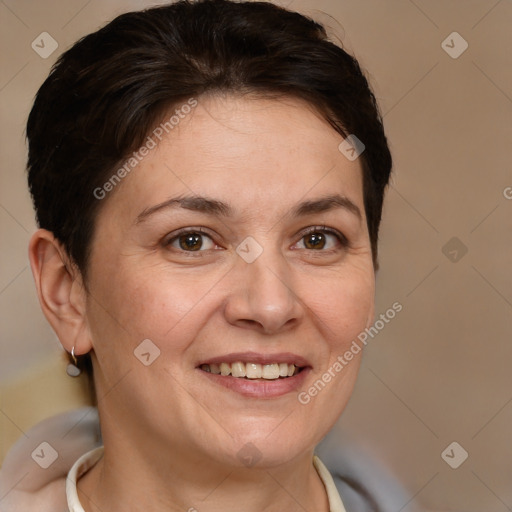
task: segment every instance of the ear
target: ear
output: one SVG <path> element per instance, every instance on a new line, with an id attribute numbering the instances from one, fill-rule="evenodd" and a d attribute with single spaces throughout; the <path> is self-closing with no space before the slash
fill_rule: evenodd
<path id="1" fill-rule="evenodd" d="M 75 355 L 82 355 L 92 350 L 92 341 L 87 327 L 86 314 L 86 293 L 80 272 L 72 263 L 65 250 L 51 232 L 40 228 L 31 238 L 29 245 L 29 259 L 42 311 L 53 328 L 66 351 L 71 352 L 73 346 Z"/>

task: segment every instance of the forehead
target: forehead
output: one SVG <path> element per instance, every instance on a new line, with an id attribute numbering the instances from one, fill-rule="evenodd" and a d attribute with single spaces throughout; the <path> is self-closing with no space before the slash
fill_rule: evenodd
<path id="1" fill-rule="evenodd" d="M 350 162 L 337 148 L 343 139 L 315 109 L 305 101 L 289 97 L 270 99 L 252 96 L 210 95 L 197 98 L 195 108 L 182 110 L 177 106 L 165 116 L 162 124 L 149 134 L 151 149 L 137 162 L 108 199 L 107 210 L 121 212 L 127 218 L 137 216 L 142 210 L 178 194 L 205 195 L 218 198 L 233 204 L 233 208 L 257 215 L 277 213 L 308 197 L 337 193 L 347 196 L 364 211 L 362 192 L 362 173 L 359 159 Z M 172 117 L 172 125 L 165 125 Z"/>

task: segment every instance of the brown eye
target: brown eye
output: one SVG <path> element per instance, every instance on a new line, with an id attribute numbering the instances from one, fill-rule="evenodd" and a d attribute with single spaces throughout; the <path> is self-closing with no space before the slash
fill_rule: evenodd
<path id="1" fill-rule="evenodd" d="M 324 233 L 319 233 L 318 232 L 309 234 L 304 237 L 305 241 L 305 245 L 307 249 L 324 249 L 326 242 L 326 238 Z"/>
<path id="2" fill-rule="evenodd" d="M 184 231 L 169 239 L 168 240 L 165 245 L 174 248 L 174 249 L 189 252 L 199 252 L 211 249 L 214 247 L 213 241 L 209 236 L 202 232 L 195 230 L 190 230 L 188 231 Z"/>
<path id="3" fill-rule="evenodd" d="M 304 249 L 316 251 L 324 251 L 326 252 L 338 248 L 343 248 L 349 245 L 347 238 L 341 233 L 336 230 L 323 227 L 312 227 L 302 237 L 298 244 L 303 244 L 303 247 L 298 247 Z"/>
<path id="4" fill-rule="evenodd" d="M 202 235 L 194 233 L 187 233 L 189 234 L 180 235 L 178 238 L 180 248 L 184 250 L 190 250 L 195 251 L 200 249 L 203 243 L 202 240 Z"/>

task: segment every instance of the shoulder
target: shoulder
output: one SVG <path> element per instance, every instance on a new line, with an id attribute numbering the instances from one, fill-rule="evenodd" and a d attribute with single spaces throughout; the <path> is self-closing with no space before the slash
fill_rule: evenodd
<path id="1" fill-rule="evenodd" d="M 7 453 L 0 470 L 0 512 L 40 511 L 63 512 L 67 510 L 65 485 L 68 472 L 76 460 L 86 452 L 101 444 L 97 410 L 91 407 L 84 407 L 46 419 L 25 433 Z"/>
<path id="2" fill-rule="evenodd" d="M 66 512 L 68 511 L 65 487 L 66 483 L 66 478 L 62 477 L 47 483 L 39 489 L 34 491 L 20 490 L 15 488 L 10 490 L 0 501 L 0 512 Z"/>
<path id="3" fill-rule="evenodd" d="M 337 431 L 330 433 L 317 448 L 316 452 L 330 472 L 337 489 L 348 511 L 355 512 L 395 512 L 403 507 L 403 503 L 409 502 L 410 494 L 394 473 L 372 454 L 368 453 L 348 432 Z M 411 508 L 411 512 L 418 512 L 423 509 L 417 508 Z"/>

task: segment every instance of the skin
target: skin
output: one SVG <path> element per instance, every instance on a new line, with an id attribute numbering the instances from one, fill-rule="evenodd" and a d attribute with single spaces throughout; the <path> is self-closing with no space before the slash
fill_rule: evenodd
<path id="1" fill-rule="evenodd" d="M 289 510 L 328 511 L 328 502 L 323 485 L 311 462 L 314 448 L 336 421 L 349 400 L 360 363 L 361 352 L 306 405 L 299 404 L 297 392 L 311 387 L 344 354 L 358 334 L 373 322 L 375 278 L 363 201 L 362 174 L 359 160 L 349 161 L 337 148 L 343 139 L 312 107 L 298 99 L 210 95 L 198 98 L 198 106 L 145 157 L 103 201 L 93 240 L 87 287 L 58 242 L 44 229 L 35 233 L 30 244 L 30 259 L 42 307 L 65 349 L 79 354 L 92 353 L 106 455 L 79 482 L 79 497 L 86 511 L 146 510 L 150 499 L 152 511 L 196 509 L 200 512 L 235 511 L 243 507 L 245 512 Z M 211 382 L 197 366 L 208 358 L 246 350 L 262 354 L 291 353 L 304 357 L 311 367 L 299 390 L 276 397 L 252 398 Z M 162 209 L 137 223 L 139 214 L 180 194 L 205 196 L 225 202 L 234 210 L 232 216 L 224 217 L 179 207 Z M 290 215 L 296 204 L 335 194 L 345 196 L 359 208 L 361 217 L 343 207 L 298 217 Z M 205 233 L 200 251 L 185 251 L 174 236 L 180 228 L 202 228 Z M 346 247 L 330 233 L 316 247 L 302 231 L 318 225 L 340 231 L 349 240 Z M 254 262 L 248 263 L 235 252 L 238 245 L 250 235 L 264 250 Z M 133 353 L 143 339 L 151 339 L 161 354 L 147 367 Z M 261 460 L 250 468 L 236 454 L 251 442 Z"/>

